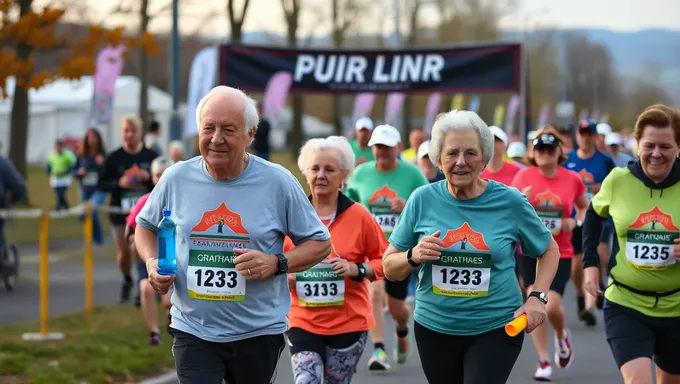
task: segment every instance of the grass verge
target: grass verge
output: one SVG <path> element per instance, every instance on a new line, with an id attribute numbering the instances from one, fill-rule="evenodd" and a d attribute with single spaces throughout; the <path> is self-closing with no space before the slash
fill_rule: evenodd
<path id="1" fill-rule="evenodd" d="M 163 334 L 163 344 L 151 347 L 146 344 L 147 332 L 140 310 L 130 305 L 96 308 L 91 318 L 87 321 L 83 312 L 52 319 L 50 323 L 51 330 L 65 333 L 66 337 L 63 341 L 45 342 L 23 341 L 21 337 L 24 332 L 38 332 L 39 324 L 19 324 L 0 327 L 0 382 L 44 384 L 63 383 L 106 383 L 137 382 L 144 378 L 164 373 L 174 368 L 174 361 L 171 352 L 171 336 Z M 159 323 L 163 327 L 166 322 L 161 314 L 161 319 Z"/>
<path id="2" fill-rule="evenodd" d="M 44 167 L 29 167 L 27 180 L 29 193 L 29 200 L 32 208 L 41 208 L 54 209 L 56 202 L 56 198 L 54 192 L 49 184 L 49 179 Z M 35 219 L 17 219 L 7 225 L 12 226 L 7 229 L 9 238 L 18 244 L 34 244 L 38 242 L 39 234 L 39 221 Z M 83 234 L 82 224 L 78 217 L 50 220 L 50 240 L 57 240 L 81 238 Z M 310 191 L 296 164 L 297 159 L 291 159 L 288 151 L 272 154 L 272 162 L 280 164 L 292 172 L 298 179 L 307 193 Z M 71 205 L 75 205 L 80 202 L 78 185 L 76 181 L 68 190 L 68 200 Z M 103 214 L 102 221 L 105 238 L 110 239 L 109 221 L 107 216 Z"/>

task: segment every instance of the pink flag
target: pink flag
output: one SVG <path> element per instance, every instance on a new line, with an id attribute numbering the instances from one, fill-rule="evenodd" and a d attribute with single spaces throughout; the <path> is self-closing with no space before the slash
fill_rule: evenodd
<path id="1" fill-rule="evenodd" d="M 540 129 L 546 125 L 547 125 L 551 117 L 550 114 L 551 110 L 550 109 L 550 103 L 546 102 L 547 103 L 544 103 L 539 113 L 537 125 L 537 129 Z"/>
<path id="2" fill-rule="evenodd" d="M 434 92 L 430 94 L 427 102 L 425 114 L 425 121 L 424 130 L 429 134 L 431 130 L 432 125 L 439 110 L 441 102 L 442 95 L 438 92 Z"/>
<path id="3" fill-rule="evenodd" d="M 122 56 L 127 48 L 122 44 L 115 47 L 110 46 L 102 50 L 97 58 L 96 67 L 96 72 L 94 77 L 93 98 L 87 124 L 92 127 L 105 127 L 109 125 L 112 117 L 113 98 L 115 94 L 115 84 L 123 69 L 123 61 Z"/>
<path id="4" fill-rule="evenodd" d="M 600 120 L 600 111 L 598 110 L 594 110 L 591 115 L 590 118 L 592 120 L 596 122 L 599 122 Z"/>
<path id="5" fill-rule="evenodd" d="M 505 132 L 509 134 L 514 134 L 514 125 L 515 117 L 518 111 L 520 104 L 520 95 L 513 95 L 509 100 L 506 112 Z"/>
<path id="6" fill-rule="evenodd" d="M 263 111 L 265 115 L 270 116 L 279 112 L 285 107 L 286 100 L 291 87 L 293 78 L 291 73 L 284 71 L 279 71 L 272 76 L 268 81 L 263 99 Z"/>
<path id="7" fill-rule="evenodd" d="M 386 102 L 386 115 L 385 119 L 386 123 L 392 125 L 396 124 L 396 119 L 398 114 L 401 110 L 405 96 L 406 95 L 402 93 L 395 92 L 388 94 Z"/>
<path id="8" fill-rule="evenodd" d="M 582 109 L 578 117 L 578 122 L 588 119 L 589 111 L 586 109 Z"/>
<path id="9" fill-rule="evenodd" d="M 352 117 L 353 122 L 362 117 L 370 116 L 373 106 L 375 98 L 375 93 L 360 93 L 355 96 Z"/>

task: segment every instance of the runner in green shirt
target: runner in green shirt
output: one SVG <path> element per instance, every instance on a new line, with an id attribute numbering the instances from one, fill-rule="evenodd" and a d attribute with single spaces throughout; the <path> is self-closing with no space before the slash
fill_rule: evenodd
<path id="1" fill-rule="evenodd" d="M 373 132 L 368 144 L 372 149 L 375 160 L 364 163 L 356 168 L 352 178 L 348 183 L 347 193 L 349 197 L 367 207 L 388 238 L 396 224 L 408 198 L 419 187 L 430 183 L 415 165 L 397 159 L 401 137 L 397 129 L 389 125 L 379 125 Z M 408 294 L 409 278 L 402 281 L 389 281 L 372 283 L 370 292 L 377 326 L 369 332 L 376 350 L 369 361 L 369 370 L 388 370 L 390 366 L 384 348 L 384 335 L 385 319 L 383 309 L 385 291 L 388 297 L 387 304 L 388 309 L 397 326 L 397 344 L 394 358 L 401 364 L 405 363 L 409 354 L 408 322 L 411 310 L 405 300 Z"/>
<path id="2" fill-rule="evenodd" d="M 680 274 L 680 166 L 680 111 L 661 105 L 654 105 L 646 109 L 639 117 L 634 130 L 638 141 L 639 159 L 624 168 L 616 168 L 604 179 L 599 192 L 595 195 L 587 212 L 583 232 L 585 280 L 585 289 L 592 295 L 604 295 L 605 301 L 603 310 L 607 339 L 625 383 L 652 382 L 651 358 L 655 361 L 657 382 L 662 383 L 677 382 L 680 372 Z M 597 248 L 605 221 L 609 216 L 614 220 L 615 238 L 607 288 L 602 292 L 599 285 L 600 263 Z"/>
<path id="3" fill-rule="evenodd" d="M 356 163 L 358 165 L 375 159 L 371 148 L 368 144 L 374 127 L 373 121 L 367 117 L 362 117 L 357 120 L 355 124 L 356 139 L 350 143 L 352 149 L 355 155 Z"/>

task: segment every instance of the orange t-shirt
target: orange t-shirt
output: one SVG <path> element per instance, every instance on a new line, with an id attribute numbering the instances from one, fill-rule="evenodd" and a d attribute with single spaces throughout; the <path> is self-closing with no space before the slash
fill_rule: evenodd
<path id="1" fill-rule="evenodd" d="M 506 161 L 501 169 L 497 172 L 492 172 L 487 168 L 484 169 L 480 175 L 480 178 L 491 180 L 501 183 L 507 186 L 510 186 L 515 176 L 522 168 L 519 166 L 510 162 Z"/>
<path id="2" fill-rule="evenodd" d="M 355 282 L 345 275 L 344 282 L 345 286 L 344 301 L 343 305 L 316 307 L 301 306 L 296 290 L 291 288 L 291 308 L 288 316 L 291 328 L 299 328 L 312 333 L 322 335 L 333 335 L 370 330 L 376 325 L 369 297 L 368 288 L 369 281 Z M 340 212 L 330 224 L 329 231 L 331 235 L 332 249 L 328 259 L 341 257 L 352 263 L 370 264 L 375 275 L 375 280 L 383 279 L 382 255 L 387 246 L 387 241 L 381 229 L 367 209 L 343 196 L 340 198 L 351 204 L 344 211 Z M 295 247 L 291 240 L 287 237 L 284 244 L 284 253 Z"/>

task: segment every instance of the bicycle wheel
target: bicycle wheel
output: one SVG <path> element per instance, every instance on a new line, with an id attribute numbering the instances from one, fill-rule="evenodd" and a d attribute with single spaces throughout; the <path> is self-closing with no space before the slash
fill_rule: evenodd
<path id="1" fill-rule="evenodd" d="M 11 244 L 6 247 L 5 257 L 3 261 L 3 269 L 2 273 L 4 282 L 5 289 L 9 292 L 13 291 L 17 281 L 19 272 L 19 257 L 17 249 L 15 245 Z"/>

